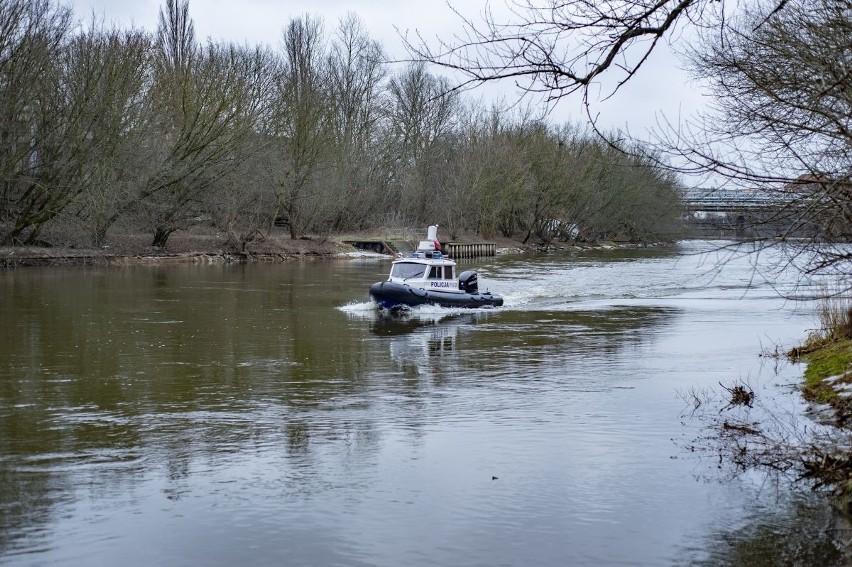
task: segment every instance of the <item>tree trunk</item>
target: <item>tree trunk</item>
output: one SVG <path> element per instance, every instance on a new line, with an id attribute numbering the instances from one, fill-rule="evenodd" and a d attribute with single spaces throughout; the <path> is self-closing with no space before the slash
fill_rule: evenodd
<path id="1" fill-rule="evenodd" d="M 156 227 L 154 238 L 151 245 L 153 247 L 161 248 L 165 247 L 168 240 L 170 236 L 175 230 L 163 227 Z"/>
<path id="2" fill-rule="evenodd" d="M 106 235 L 108 228 L 105 224 L 104 226 L 96 226 L 92 233 L 92 237 L 93 245 L 97 247 L 102 247 L 106 239 Z"/>

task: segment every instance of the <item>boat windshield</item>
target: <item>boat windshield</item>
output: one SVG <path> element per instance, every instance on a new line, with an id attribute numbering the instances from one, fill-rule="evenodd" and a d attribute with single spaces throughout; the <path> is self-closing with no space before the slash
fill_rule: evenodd
<path id="1" fill-rule="evenodd" d="M 420 278 L 424 273 L 426 266 L 422 264 L 410 262 L 400 262 L 394 264 L 391 271 L 391 277 L 395 277 L 407 279 L 412 278 Z"/>

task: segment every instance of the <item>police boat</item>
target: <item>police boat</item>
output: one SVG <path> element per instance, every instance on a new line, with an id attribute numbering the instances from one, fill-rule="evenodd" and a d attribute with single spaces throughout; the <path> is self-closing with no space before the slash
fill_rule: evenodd
<path id="1" fill-rule="evenodd" d="M 445 307 L 478 308 L 503 306 L 503 298 L 488 291 L 480 292 L 478 288 L 478 274 L 474 271 L 465 271 L 456 276 L 456 262 L 440 251 L 440 244 L 437 240 L 437 225 L 428 227 L 427 240 L 420 241 L 416 251 L 407 257 L 399 257 L 393 262 L 388 279 L 371 285 L 369 292 L 371 299 L 380 307 L 386 309 L 395 309 L 425 305 L 435 305 Z"/>

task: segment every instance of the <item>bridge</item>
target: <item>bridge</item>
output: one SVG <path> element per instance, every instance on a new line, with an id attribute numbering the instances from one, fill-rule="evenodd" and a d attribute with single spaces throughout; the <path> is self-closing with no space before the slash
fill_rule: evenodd
<path id="1" fill-rule="evenodd" d="M 694 188 L 681 191 L 681 195 L 685 210 L 684 219 L 699 235 L 707 237 L 744 236 L 765 236 L 787 232 L 795 222 L 795 215 L 790 215 L 790 205 L 801 200 L 802 196 L 793 192 L 750 190 L 741 189 L 737 190 Z"/>
<path id="2" fill-rule="evenodd" d="M 745 190 L 741 189 L 735 190 L 694 188 L 681 191 L 682 200 L 688 212 L 720 212 L 727 213 L 731 212 L 740 213 L 746 211 L 764 210 L 771 209 L 777 210 L 785 207 L 795 200 L 797 196 L 795 194 L 754 190 Z"/>

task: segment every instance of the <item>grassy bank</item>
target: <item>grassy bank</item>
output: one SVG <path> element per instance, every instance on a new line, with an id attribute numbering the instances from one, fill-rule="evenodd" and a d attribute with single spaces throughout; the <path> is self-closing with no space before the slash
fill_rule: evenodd
<path id="1" fill-rule="evenodd" d="M 807 365 L 804 375 L 803 394 L 808 401 L 829 405 L 833 409 L 838 425 L 845 425 L 852 416 L 852 299 L 843 294 L 835 295 L 827 292 L 817 310 L 819 329 L 811 333 L 802 346 L 793 349 L 789 354 L 791 359 L 805 361 Z"/>
<path id="2" fill-rule="evenodd" d="M 806 362 L 807 366 L 804 372 L 803 396 L 809 401 L 830 406 L 834 412 L 837 424 L 841 426 L 852 422 L 852 362 L 852 339 L 840 339 L 823 342 L 818 346 L 805 349 L 795 349 L 791 354 L 794 359 Z"/>
<path id="3" fill-rule="evenodd" d="M 805 399 L 812 402 L 825 405 L 831 409 L 837 434 L 826 443 L 816 444 L 800 457 L 804 467 L 804 477 L 812 480 L 816 486 L 823 486 L 831 489 L 834 505 L 848 518 L 852 518 L 852 450 L 848 442 L 850 424 L 852 424 L 852 338 L 844 338 L 824 341 L 802 353 L 792 352 L 792 356 L 807 363 L 802 392 Z"/>
<path id="4" fill-rule="evenodd" d="M 757 394 L 745 383 L 728 386 L 720 383 L 726 392 L 720 400 L 729 402 L 719 410 L 718 404 L 708 404 L 712 412 L 698 414 L 709 421 L 712 433 L 704 439 L 700 439 L 689 449 L 703 451 L 730 466 L 735 473 L 753 470 L 764 472 L 771 478 L 783 479 L 831 494 L 831 501 L 847 520 L 852 518 L 852 388 L 852 313 L 847 299 L 827 293 L 818 309 L 819 327 L 809 335 L 802 345 L 785 353 L 789 360 L 806 364 L 800 390 L 802 397 L 814 406 L 808 413 L 811 418 L 819 422 L 819 426 L 804 425 L 797 415 L 783 413 L 756 400 Z M 692 393 L 695 409 L 711 399 Z M 750 410 L 758 405 L 762 407 L 756 414 Z M 785 356 L 777 352 L 768 356 Z"/>
<path id="5" fill-rule="evenodd" d="M 791 360 L 806 362 L 802 394 L 806 400 L 830 408 L 837 434 L 826 439 L 824 443 L 814 443 L 795 457 L 803 464 L 804 470 L 803 478 L 810 478 L 815 485 L 831 488 L 835 498 L 835 504 L 848 517 L 852 517 L 852 449 L 849 445 L 848 439 L 852 417 L 852 300 L 843 296 L 835 296 L 823 300 L 818 310 L 820 329 L 812 333 L 802 346 L 792 349 L 788 354 Z"/>

